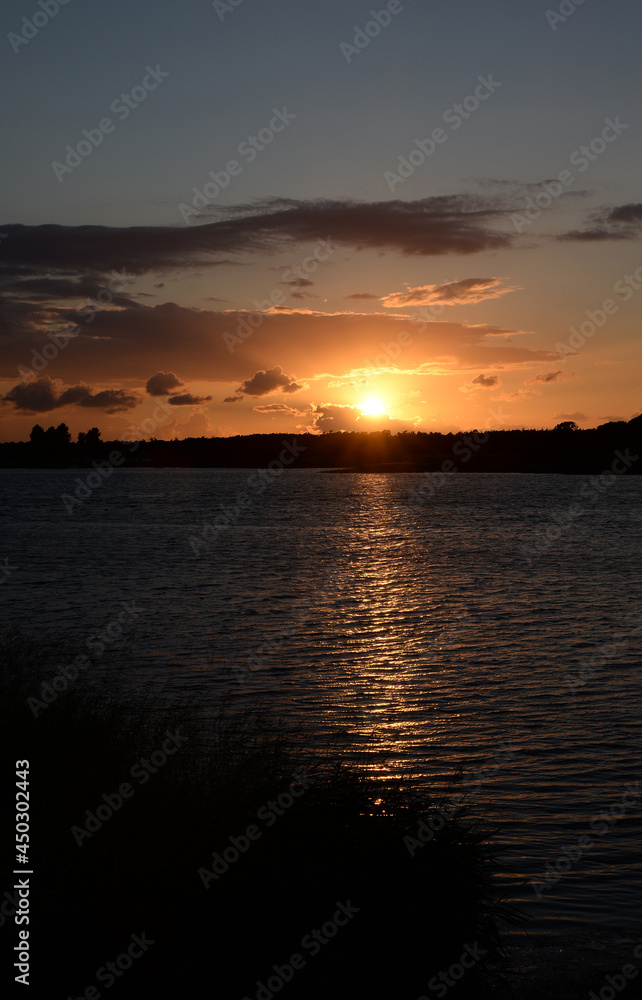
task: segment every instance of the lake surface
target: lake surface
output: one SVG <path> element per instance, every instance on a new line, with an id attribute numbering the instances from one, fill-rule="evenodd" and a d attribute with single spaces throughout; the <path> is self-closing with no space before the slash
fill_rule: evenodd
<path id="1" fill-rule="evenodd" d="M 642 626 L 642 477 L 614 477 L 598 491 L 586 477 L 543 475 L 385 475 L 287 471 L 259 492 L 250 470 L 149 470 L 117 470 L 69 513 L 64 505 L 87 470 L 3 471 L 0 475 L 0 519 L 6 530 L 0 555 L 14 568 L 0 590 L 3 620 L 19 620 L 36 635 L 51 628 L 74 632 L 81 644 L 110 645 L 106 627 L 124 617 L 122 640 L 132 641 L 136 678 L 171 679 L 188 689 L 240 699 L 271 698 L 288 719 L 301 719 L 316 734 L 348 733 L 366 766 L 384 775 L 411 771 L 434 781 L 468 761 L 468 800 L 473 812 L 502 827 L 497 839 L 507 844 L 506 875 L 525 881 L 516 898 L 531 918 L 530 933 L 548 945 L 582 934 L 585 940 L 627 942 L 638 921 L 641 887 L 642 719 L 640 714 Z M 204 538 L 202 529 L 219 515 L 228 517 L 229 526 Z M 578 685 L 580 666 L 594 657 L 593 671 Z M 410 499 L 412 489 L 424 490 L 421 503 Z M 533 548 L 548 529 L 548 547 Z M 244 510 L 236 505 L 243 492 L 250 498 Z M 546 864 L 556 880 L 545 883 Z M 538 899 L 530 879 L 541 882 Z M 582 513 L 568 516 L 575 503 Z"/>

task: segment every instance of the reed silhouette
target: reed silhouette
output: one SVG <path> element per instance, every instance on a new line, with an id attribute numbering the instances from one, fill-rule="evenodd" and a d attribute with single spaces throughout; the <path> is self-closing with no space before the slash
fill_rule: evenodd
<path id="1" fill-rule="evenodd" d="M 467 945 L 484 953 L 451 992 L 454 997 L 489 997 L 501 952 L 497 920 L 515 916 L 498 897 L 494 877 L 498 862 L 487 831 L 468 818 L 464 801 L 454 812 L 443 809 L 448 788 L 439 795 L 411 780 L 375 780 L 351 761 L 345 745 L 311 745 L 310 736 L 286 725 L 261 705 L 234 711 L 224 703 L 212 711 L 187 698 L 133 686 L 124 671 L 127 655 L 122 650 L 103 664 L 101 677 L 78 677 L 36 716 L 27 703 L 75 654 L 71 644 L 54 637 L 42 643 L 14 630 L 2 637 L 0 730 L 6 755 L 31 761 L 32 866 L 38 877 L 32 938 L 35 942 L 32 996 L 80 997 L 90 985 L 104 992 L 96 972 L 125 951 L 132 935 L 145 933 L 154 943 L 118 980 L 115 997 L 210 995 L 233 1000 L 269 996 L 267 982 L 299 952 L 306 962 L 282 987 L 285 998 L 414 997 L 427 993 L 429 980 L 458 961 Z M 314 955 L 301 944 L 306 935 L 331 921 L 340 903 L 358 911 Z M 182 744 L 144 783 L 131 768 L 160 748 L 178 730 Z M 403 841 L 424 821 L 437 819 L 438 832 L 412 854 Z M 288 807 L 282 797 L 295 780 L 305 789 Z M 89 813 L 102 820 L 89 836 L 79 836 Z M 135 792 L 118 807 L 114 795 L 128 781 Z M 250 825 L 260 828 L 260 837 L 241 850 Z M 275 802 L 281 802 L 281 813 L 268 823 Z M 13 876 L 6 869 L 3 882 L 10 888 Z M 111 801 L 112 815 L 97 806 Z"/>

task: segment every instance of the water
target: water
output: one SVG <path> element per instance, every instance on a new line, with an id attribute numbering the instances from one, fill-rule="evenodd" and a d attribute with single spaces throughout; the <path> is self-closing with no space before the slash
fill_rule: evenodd
<path id="1" fill-rule="evenodd" d="M 4 471 L 0 476 L 0 512 L 7 536 L 0 554 L 13 567 L 0 592 L 6 619 L 23 621 L 35 634 L 52 627 L 74 632 L 82 642 L 110 643 L 103 630 L 121 616 L 122 638 L 133 642 L 137 677 L 172 678 L 183 687 L 214 695 L 229 691 L 235 700 L 269 696 L 291 719 L 302 719 L 316 734 L 348 733 L 366 766 L 380 774 L 414 773 L 435 781 L 467 761 L 470 809 L 502 828 L 497 840 L 508 845 L 505 877 L 524 881 L 516 900 L 531 919 L 530 930 L 550 947 L 574 934 L 603 942 L 605 933 L 627 945 L 638 918 L 641 877 L 642 734 L 639 708 L 642 631 L 642 478 L 613 478 L 601 493 L 580 493 L 584 477 L 505 475 L 420 476 L 286 472 L 259 494 L 249 470 L 151 470 L 118 470 L 68 514 L 62 496 L 73 494 L 80 470 Z M 203 540 L 203 526 L 220 515 L 222 504 L 233 523 L 214 539 Z M 580 687 L 579 666 L 606 645 L 608 655 Z M 436 490 L 422 504 L 409 506 L 409 491 L 431 480 Z M 537 555 L 532 544 L 548 527 L 552 541 Z M 247 491 L 250 506 L 236 510 L 236 497 Z M 575 502 L 583 512 L 571 522 L 565 515 Z M 545 882 L 545 865 L 552 864 L 554 882 Z M 530 879 L 542 882 L 537 896 Z"/>

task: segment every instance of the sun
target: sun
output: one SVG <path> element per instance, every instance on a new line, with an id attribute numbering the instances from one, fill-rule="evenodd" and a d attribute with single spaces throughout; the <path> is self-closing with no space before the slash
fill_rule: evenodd
<path id="1" fill-rule="evenodd" d="M 377 416 L 383 414 L 385 411 L 385 405 L 379 398 L 368 398 L 358 405 L 363 413 L 369 416 Z"/>

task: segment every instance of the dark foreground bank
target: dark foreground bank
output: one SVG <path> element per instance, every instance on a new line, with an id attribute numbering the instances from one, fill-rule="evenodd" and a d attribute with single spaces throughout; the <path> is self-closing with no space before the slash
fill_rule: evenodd
<path id="1" fill-rule="evenodd" d="M 92 684 L 68 670 L 74 651 L 54 642 L 44 646 L 13 632 L 2 643 L 1 706 L 4 780 L 11 796 L 17 780 L 22 805 L 29 790 L 28 838 L 23 836 L 15 858 L 28 856 L 28 866 L 8 856 L 13 836 L 4 842 L 0 933 L 6 953 L 22 942 L 32 997 L 182 997 L 197 995 L 268 1000 L 282 991 L 285 998 L 407 997 L 432 996 L 490 997 L 500 974 L 497 919 L 507 911 L 497 900 L 492 879 L 497 866 L 487 833 L 466 820 L 465 801 L 455 810 L 417 786 L 372 781 L 347 764 L 340 749 L 315 748 L 260 708 L 234 716 L 222 708 L 209 719 L 194 705 L 130 690 L 113 664 L 103 681 Z M 29 922 L 15 923 L 14 909 L 28 914 Z M 29 884 L 21 895 L 13 888 L 19 879 Z"/>

